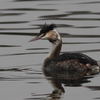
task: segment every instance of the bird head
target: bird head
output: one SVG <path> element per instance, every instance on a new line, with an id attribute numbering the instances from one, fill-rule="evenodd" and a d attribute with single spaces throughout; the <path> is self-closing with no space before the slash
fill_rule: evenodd
<path id="1" fill-rule="evenodd" d="M 39 35 L 36 37 L 30 40 L 29 42 L 35 41 L 41 39 L 46 39 L 50 41 L 51 42 L 53 42 L 57 40 L 58 38 L 58 32 L 55 30 L 53 29 L 57 26 L 56 25 L 52 23 L 51 25 L 46 25 L 46 22 L 40 31 Z"/>

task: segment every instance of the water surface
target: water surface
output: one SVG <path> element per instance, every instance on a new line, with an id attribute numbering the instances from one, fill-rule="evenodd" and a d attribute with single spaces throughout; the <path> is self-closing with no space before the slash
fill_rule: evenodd
<path id="1" fill-rule="evenodd" d="M 100 63 L 100 6 L 100 2 L 95 0 L 61 0 L 63 1 L 57 0 L 0 0 L 0 7 L 0 96 L 1 100 L 7 100 L 5 99 L 12 100 L 52 100 L 50 99 L 57 100 L 61 99 L 64 100 L 80 100 L 78 99 L 85 100 L 91 100 L 100 99 L 100 74 L 97 72 L 86 72 L 81 74 L 73 73 L 67 73 L 66 79 L 62 80 L 58 78 L 53 78 L 49 75 L 45 76 L 42 71 L 42 64 L 44 59 L 48 52 L 51 45 L 49 42 L 41 40 L 30 43 L 27 42 L 34 37 L 39 33 L 40 29 L 45 22 L 48 24 L 54 23 L 57 24 L 57 31 L 61 34 L 63 42 L 62 53 L 67 52 L 79 52 L 84 53 L 95 59 Z M 69 80 L 68 78 L 75 76 L 79 76 L 73 80 Z M 60 91 L 55 91 L 54 88 L 55 87 Z M 84 77 L 84 78 L 80 75 L 88 75 Z M 81 76 L 81 78 L 78 77 Z"/>

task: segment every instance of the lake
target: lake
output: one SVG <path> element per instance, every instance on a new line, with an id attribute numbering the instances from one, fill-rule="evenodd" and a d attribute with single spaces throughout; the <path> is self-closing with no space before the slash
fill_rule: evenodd
<path id="1" fill-rule="evenodd" d="M 61 53 L 70 52 L 79 52 L 83 53 L 100 62 L 100 0 L 1 0 L 0 3 L 0 96 L 1 100 L 80 100 L 96 100 L 100 99 L 100 76 L 99 72 L 83 72 L 77 73 L 73 72 L 63 73 L 65 79 L 59 78 L 53 73 L 46 73 L 42 71 L 42 64 L 45 58 L 49 51 L 49 48 L 51 48 L 51 44 L 47 41 L 41 40 L 29 43 L 28 41 L 38 35 L 42 26 L 46 23 L 48 24 L 55 23 L 57 26 L 56 30 L 60 33 L 63 41 L 63 45 Z M 62 75 L 62 73 L 56 72 L 57 74 Z M 60 91 L 56 91 L 55 88 L 59 90 Z M 53 78 L 50 76 L 54 76 Z"/>

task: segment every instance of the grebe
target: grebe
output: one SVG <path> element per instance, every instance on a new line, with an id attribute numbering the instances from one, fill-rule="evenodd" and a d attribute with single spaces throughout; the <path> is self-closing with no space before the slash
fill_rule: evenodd
<path id="1" fill-rule="evenodd" d="M 96 60 L 95 60 L 84 54 L 80 53 L 66 53 L 59 55 L 61 50 L 62 44 L 62 39 L 59 33 L 54 29 L 56 26 L 56 25 L 52 23 L 51 25 L 46 25 L 46 22 L 43 27 L 40 31 L 39 35 L 35 38 L 30 40 L 29 42 L 35 41 L 41 39 L 46 39 L 50 41 L 48 42 L 51 42 L 53 46 L 52 47 L 51 53 L 50 51 L 49 53 L 45 60 L 44 59 L 43 67 L 44 69 L 48 68 L 46 69 L 61 70 L 88 70 L 99 69 L 100 66 L 99 65 Z"/>

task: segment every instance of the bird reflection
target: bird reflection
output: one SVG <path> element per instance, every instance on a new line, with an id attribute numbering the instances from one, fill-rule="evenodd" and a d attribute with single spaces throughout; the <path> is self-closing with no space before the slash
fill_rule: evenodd
<path id="1" fill-rule="evenodd" d="M 83 85 L 81 84 L 92 82 L 88 79 L 93 78 L 94 73 L 95 74 L 98 74 L 99 72 L 98 70 L 96 71 L 97 70 L 93 71 L 66 71 L 52 70 L 43 70 L 43 72 L 46 78 L 47 79 L 54 89 L 50 95 L 51 98 L 53 98 L 48 100 L 60 100 L 62 99 L 65 92 L 65 91 L 64 87 L 68 86 L 73 87 L 78 87 Z"/>

